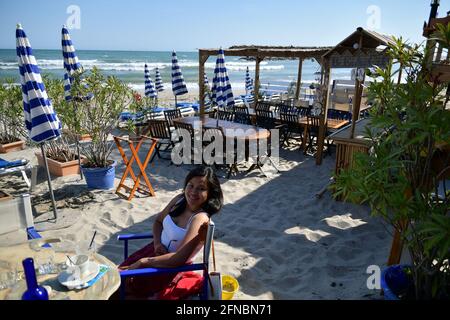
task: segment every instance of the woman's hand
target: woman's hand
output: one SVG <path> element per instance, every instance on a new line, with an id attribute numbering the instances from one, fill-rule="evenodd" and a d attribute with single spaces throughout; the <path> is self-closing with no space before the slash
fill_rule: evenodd
<path id="1" fill-rule="evenodd" d="M 144 268 L 150 265 L 150 258 L 142 258 L 140 259 L 134 263 L 128 266 L 124 266 L 119 268 L 119 270 L 130 270 Z"/>
<path id="2" fill-rule="evenodd" d="M 168 251 L 166 247 L 160 243 L 155 243 L 154 246 L 154 251 L 156 256 L 158 256 L 163 255 L 168 253 Z"/>

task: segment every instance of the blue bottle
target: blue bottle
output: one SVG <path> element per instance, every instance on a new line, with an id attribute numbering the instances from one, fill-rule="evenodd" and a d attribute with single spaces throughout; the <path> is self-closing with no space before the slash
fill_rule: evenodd
<path id="1" fill-rule="evenodd" d="M 34 266 L 34 262 L 32 258 L 26 258 L 22 262 L 26 279 L 27 286 L 27 290 L 22 294 L 22 300 L 48 300 L 48 294 L 47 290 L 43 287 L 38 285 L 35 271 Z"/>

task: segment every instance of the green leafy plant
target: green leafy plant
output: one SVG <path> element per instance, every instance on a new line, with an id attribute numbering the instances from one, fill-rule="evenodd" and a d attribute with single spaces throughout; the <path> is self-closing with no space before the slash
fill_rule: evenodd
<path id="1" fill-rule="evenodd" d="M 334 195 L 355 202 L 369 204 L 374 215 L 378 215 L 399 232 L 412 260 L 412 277 L 414 281 L 414 294 L 417 299 L 450 299 L 450 196 L 440 199 L 434 194 L 439 179 L 449 170 L 450 112 L 445 109 L 445 90 L 448 84 L 433 81 L 428 63 L 430 52 L 422 46 L 405 44 L 401 39 L 396 39 L 396 43 L 388 50 L 392 61 L 384 68 L 375 67 L 368 74 L 376 80 L 369 86 L 369 97 L 373 103 L 370 124 L 365 134 L 370 144 L 369 154 L 357 153 L 350 169 L 341 171 L 335 178 Z M 399 83 L 398 78 L 401 73 L 406 76 L 406 81 Z"/>
<path id="2" fill-rule="evenodd" d="M 76 147 L 75 147 L 74 143 L 77 138 L 73 128 L 77 126 L 80 118 L 76 113 L 71 103 L 65 100 L 64 84 L 62 80 L 52 78 L 45 73 L 42 77 L 49 98 L 51 99 L 53 108 L 62 124 L 63 130 L 61 137 L 56 140 L 50 141 L 43 146 L 47 157 L 60 162 L 66 162 L 78 159 Z"/>
<path id="3" fill-rule="evenodd" d="M 27 134 L 25 126 L 21 85 L 14 85 L 14 80 L 10 79 L 7 79 L 4 84 L 0 83 L 0 144 L 6 144 L 21 140 L 21 138 L 26 138 Z"/>
<path id="4" fill-rule="evenodd" d="M 80 127 L 74 129 L 78 134 L 89 133 L 92 140 L 90 143 L 82 144 L 82 153 L 86 158 L 85 166 L 93 168 L 97 167 L 101 168 L 109 166 L 112 162 L 109 158 L 114 144 L 109 140 L 109 136 L 118 125 L 120 114 L 130 102 L 132 98 L 130 89 L 122 82 L 115 77 L 111 76 L 107 77 L 102 74 L 95 66 L 88 75 L 84 78 L 85 73 L 80 73 L 73 76 L 74 81 L 72 85 L 71 92 L 73 97 L 86 97 L 90 95 L 91 99 L 80 98 L 74 99 L 73 104 L 79 118 Z"/>

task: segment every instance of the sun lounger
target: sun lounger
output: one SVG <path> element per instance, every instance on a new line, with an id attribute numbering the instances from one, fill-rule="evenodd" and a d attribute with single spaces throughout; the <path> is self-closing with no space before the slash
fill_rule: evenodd
<path id="1" fill-rule="evenodd" d="M 12 161 L 8 161 L 0 158 L 0 176 L 11 174 L 18 172 L 21 172 L 22 176 L 30 190 L 32 192 L 36 184 L 37 171 L 37 167 L 29 164 L 29 161 L 24 159 Z M 26 173 L 26 170 L 31 170 L 31 183 Z"/>

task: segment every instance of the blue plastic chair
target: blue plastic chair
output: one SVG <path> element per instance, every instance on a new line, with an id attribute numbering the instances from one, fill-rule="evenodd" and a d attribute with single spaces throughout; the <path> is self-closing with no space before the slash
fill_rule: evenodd
<path id="1" fill-rule="evenodd" d="M 129 270 L 120 271 L 121 281 L 121 290 L 120 288 L 121 299 L 125 299 L 125 280 L 127 277 L 146 276 L 157 275 L 167 273 L 176 273 L 180 272 L 202 270 L 204 279 L 202 292 L 200 296 L 200 300 L 206 300 L 208 296 L 208 282 L 207 280 L 209 276 L 209 259 L 215 227 L 214 222 L 210 219 L 203 250 L 203 262 L 201 263 L 189 264 L 174 268 L 148 268 Z M 129 234 L 119 235 L 117 239 L 124 242 L 124 260 L 128 258 L 128 240 L 146 239 L 150 239 L 154 236 L 150 233 L 141 233 L 139 234 Z"/>

